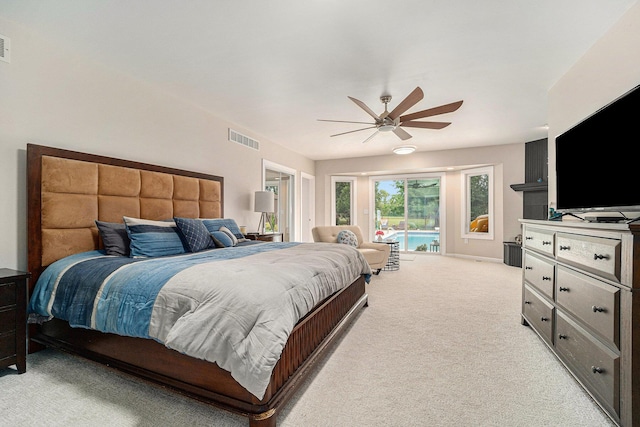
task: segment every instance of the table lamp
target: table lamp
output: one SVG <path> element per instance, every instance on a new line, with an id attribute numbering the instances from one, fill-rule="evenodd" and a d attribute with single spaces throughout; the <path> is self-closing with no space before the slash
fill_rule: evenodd
<path id="1" fill-rule="evenodd" d="M 255 194 L 254 212 L 261 212 L 261 217 L 259 225 L 258 230 L 261 234 L 264 234 L 268 214 L 274 212 L 274 193 L 270 191 L 256 191 Z"/>

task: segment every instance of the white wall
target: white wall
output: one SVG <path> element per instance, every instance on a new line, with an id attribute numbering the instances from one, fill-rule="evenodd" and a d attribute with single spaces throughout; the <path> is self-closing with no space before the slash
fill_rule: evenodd
<path id="1" fill-rule="evenodd" d="M 549 206 L 555 206 L 556 197 L 555 154 L 555 138 L 594 112 L 640 83 L 640 3 L 637 3 L 557 82 L 549 92 L 549 114 L 548 118 L 549 130 Z M 629 147 L 631 156 L 634 143 L 630 141 Z"/>
<path id="2" fill-rule="evenodd" d="M 108 68 L 63 51 L 28 30 L 0 17 L 0 31 L 12 40 L 12 63 L 0 62 L 0 231 L 3 237 L 0 247 L 0 267 L 26 269 L 26 183 L 25 148 L 29 142 L 222 175 L 225 179 L 225 216 L 233 217 L 251 229 L 257 226 L 260 216 L 251 212 L 251 196 L 261 183 L 261 158 L 267 159 L 316 176 L 316 224 L 329 223 L 329 175 L 336 173 L 422 168 L 466 164 L 496 164 L 496 215 L 497 232 L 493 243 L 448 241 L 449 252 L 497 258 L 502 258 L 502 240 L 512 240 L 519 231 L 518 219 L 522 213 L 522 194 L 509 189 L 509 184 L 523 182 L 524 141 L 510 145 L 476 150 L 455 150 L 430 153 L 418 153 L 405 157 L 390 156 L 317 162 L 315 171 L 313 161 L 282 148 L 275 143 L 217 118 L 208 112 L 156 90 L 148 84 L 117 73 Z M 549 93 L 549 201 L 555 204 L 554 137 L 640 82 L 640 4 L 636 5 L 559 80 Z M 447 207 L 453 218 L 447 218 L 447 226 L 459 230 L 459 193 L 457 173 L 447 177 L 448 186 Z M 259 153 L 227 141 L 228 126 L 257 139 L 263 144 Z M 368 224 L 368 219 L 358 218 L 359 223 Z"/>
<path id="3" fill-rule="evenodd" d="M 26 143 L 32 143 L 219 175 L 225 177 L 225 216 L 234 218 L 251 231 L 256 229 L 260 215 L 252 212 L 253 192 L 260 189 L 262 180 L 262 157 L 298 171 L 314 176 L 314 162 L 233 124 L 220 120 L 208 112 L 159 91 L 146 83 L 115 72 L 107 67 L 93 63 L 50 44 L 30 31 L 0 17 L 0 32 L 11 39 L 12 47 L 11 63 L 0 62 L 0 225 L 0 267 L 23 269 L 27 268 L 26 203 Z M 228 127 L 261 141 L 261 152 L 227 141 Z"/>
<path id="4" fill-rule="evenodd" d="M 446 174 L 446 252 L 450 254 L 503 260 L 504 241 L 512 241 L 521 231 L 518 219 L 522 218 L 522 193 L 510 189 L 510 184 L 524 183 L 524 165 L 525 141 L 519 143 L 469 149 L 446 150 L 427 152 L 417 152 L 410 155 L 400 156 L 395 155 L 320 161 L 316 162 L 316 225 L 326 225 L 330 224 L 331 196 L 330 180 L 332 175 L 351 174 L 358 177 L 357 223 L 363 230 L 365 236 L 370 235 L 370 216 L 364 214 L 364 209 L 370 209 L 369 203 L 373 195 L 368 183 L 369 177 L 361 173 L 391 171 L 395 174 L 407 173 L 447 166 L 457 167 L 461 166 L 494 165 L 495 192 L 494 196 L 495 227 L 494 240 L 480 240 L 470 239 L 466 242 L 461 237 L 461 213 L 462 199 L 460 182 L 462 178 L 460 172 L 450 172 Z"/>

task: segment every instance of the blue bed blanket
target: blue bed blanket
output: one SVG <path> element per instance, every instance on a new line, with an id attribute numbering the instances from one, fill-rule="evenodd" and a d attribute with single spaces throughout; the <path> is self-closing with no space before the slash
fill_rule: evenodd
<path id="1" fill-rule="evenodd" d="M 273 369 L 295 324 L 322 300 L 351 283 L 363 274 L 368 281 L 372 271 L 361 253 L 354 248 L 343 244 L 287 242 L 215 249 L 194 253 L 154 258 L 135 258 L 108 256 L 101 251 L 80 253 L 55 262 L 41 274 L 29 304 L 30 321 L 57 318 L 67 320 L 71 326 L 89 328 L 122 335 L 154 339 L 173 349 L 193 357 L 210 361 L 229 371 L 238 382 L 259 399 L 263 397 Z"/>

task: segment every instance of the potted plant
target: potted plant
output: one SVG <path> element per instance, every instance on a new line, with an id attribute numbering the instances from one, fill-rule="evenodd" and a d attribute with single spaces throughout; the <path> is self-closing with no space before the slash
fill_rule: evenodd
<path id="1" fill-rule="evenodd" d="M 377 240 L 379 242 L 381 242 L 383 240 L 384 232 L 383 230 L 377 230 L 375 234 L 376 234 Z"/>

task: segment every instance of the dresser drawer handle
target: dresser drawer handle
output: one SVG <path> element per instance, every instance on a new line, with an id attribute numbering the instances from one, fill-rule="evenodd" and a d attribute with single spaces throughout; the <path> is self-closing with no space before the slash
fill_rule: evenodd
<path id="1" fill-rule="evenodd" d="M 607 260 L 609 259 L 609 255 L 594 254 L 594 260 L 600 260 L 604 259 Z"/>
<path id="2" fill-rule="evenodd" d="M 533 240 L 533 237 L 529 236 L 527 236 L 526 235 L 525 240 Z"/>
<path id="3" fill-rule="evenodd" d="M 569 288 L 563 287 L 559 287 L 559 292 L 569 292 Z"/>
<path id="4" fill-rule="evenodd" d="M 591 307 L 594 313 L 597 312 L 606 312 L 606 309 L 602 307 L 596 306 L 595 305 Z"/>
<path id="5" fill-rule="evenodd" d="M 531 301 L 525 300 L 524 303 L 525 304 L 531 305 Z"/>
<path id="6" fill-rule="evenodd" d="M 550 241 L 544 241 L 543 240 L 542 245 L 550 245 L 553 243 Z"/>
<path id="7" fill-rule="evenodd" d="M 570 250 L 570 246 L 559 246 L 559 250 Z"/>
<path id="8" fill-rule="evenodd" d="M 594 374 L 597 373 L 599 374 L 604 373 L 604 369 L 600 368 L 601 367 L 592 366 L 591 369 Z"/>
<path id="9" fill-rule="evenodd" d="M 542 279 L 544 281 L 551 281 L 552 279 L 551 277 L 547 276 L 543 276 Z"/>
<path id="10" fill-rule="evenodd" d="M 569 338 L 565 335 L 559 334 L 558 337 L 560 339 L 566 339 Z"/>
<path id="11" fill-rule="evenodd" d="M 525 269 L 528 270 L 532 270 L 533 268 L 529 266 L 525 266 Z"/>
<path id="12" fill-rule="evenodd" d="M 541 317 L 541 321 L 545 322 L 550 320 L 548 319 L 550 318 L 543 317 Z"/>

